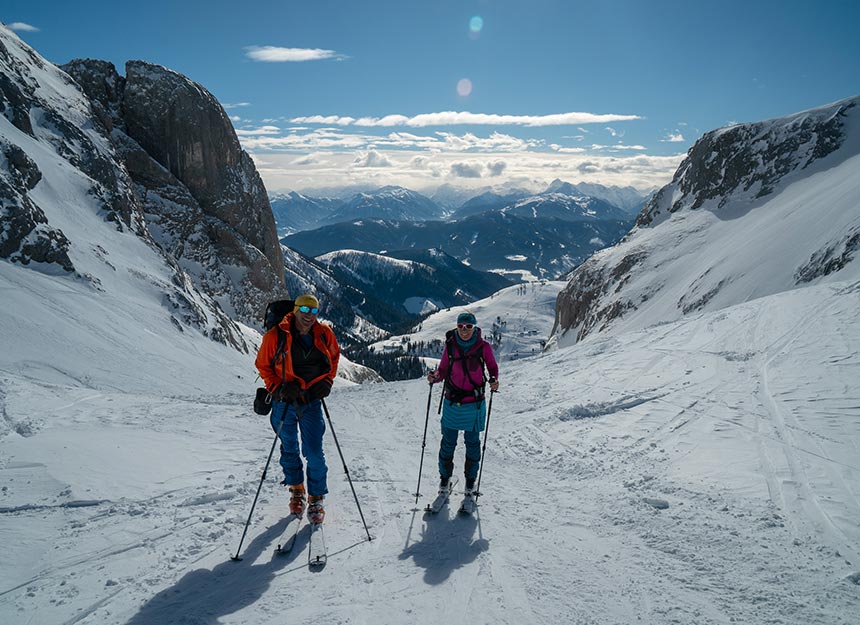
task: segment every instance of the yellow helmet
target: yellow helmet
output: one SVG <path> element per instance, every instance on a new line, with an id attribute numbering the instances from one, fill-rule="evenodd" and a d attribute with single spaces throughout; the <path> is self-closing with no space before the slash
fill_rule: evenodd
<path id="1" fill-rule="evenodd" d="M 298 312 L 300 307 L 305 306 L 312 309 L 317 309 L 311 311 L 315 313 L 319 311 L 319 301 L 313 294 L 303 294 L 294 299 L 294 312 Z"/>

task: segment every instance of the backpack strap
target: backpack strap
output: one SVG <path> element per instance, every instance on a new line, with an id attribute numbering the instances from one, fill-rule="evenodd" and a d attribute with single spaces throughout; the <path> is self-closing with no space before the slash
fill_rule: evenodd
<path id="1" fill-rule="evenodd" d="M 285 331 L 279 325 L 275 326 L 277 334 L 277 345 L 275 353 L 272 360 L 272 366 L 274 370 L 275 365 L 279 358 L 282 360 L 282 383 L 285 382 L 285 362 L 286 356 L 285 347 L 287 335 Z"/>
<path id="2" fill-rule="evenodd" d="M 456 338 L 452 335 L 448 337 L 446 342 L 448 349 L 449 357 L 452 362 L 445 380 L 448 399 L 454 403 L 459 403 L 466 397 L 475 397 L 478 403 L 484 399 L 487 378 L 484 372 L 485 366 L 485 362 L 482 353 L 478 355 L 466 355 L 465 350 L 457 343 Z M 452 382 L 453 364 L 455 361 L 460 361 L 463 371 L 468 379 L 473 384 L 473 389 L 462 389 Z M 465 362 L 469 359 L 476 359 L 480 362 L 481 368 L 481 381 L 478 386 L 472 378 L 468 367 Z M 459 353 L 459 357 L 455 354 Z"/>

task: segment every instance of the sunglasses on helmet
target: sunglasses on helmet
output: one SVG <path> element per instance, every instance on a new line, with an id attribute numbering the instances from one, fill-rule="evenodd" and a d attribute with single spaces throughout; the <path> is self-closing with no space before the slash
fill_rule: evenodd
<path id="1" fill-rule="evenodd" d="M 303 305 L 298 307 L 299 312 L 306 313 L 310 313 L 315 315 L 319 313 L 319 308 L 317 307 L 310 307 L 306 305 Z"/>
<path id="2" fill-rule="evenodd" d="M 458 323 L 457 325 L 458 329 L 462 329 L 471 330 L 474 326 L 474 324 L 470 323 Z"/>

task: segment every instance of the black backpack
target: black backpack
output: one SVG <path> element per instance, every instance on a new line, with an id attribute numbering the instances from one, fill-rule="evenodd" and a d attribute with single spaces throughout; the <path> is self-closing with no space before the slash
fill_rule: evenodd
<path id="1" fill-rule="evenodd" d="M 263 327 L 265 332 L 278 325 L 282 321 L 284 316 L 294 310 L 294 300 L 289 299 L 285 300 L 278 300 L 270 302 L 267 306 L 265 311 Z"/>
<path id="2" fill-rule="evenodd" d="M 294 300 L 278 300 L 270 302 L 267 306 L 264 315 L 264 333 L 269 331 L 273 327 L 278 327 L 278 332 L 278 337 L 276 353 L 272 363 L 282 356 L 286 340 L 286 333 L 279 328 L 278 326 L 283 319 L 285 315 L 293 311 L 294 307 Z M 256 390 L 254 405 L 254 412 L 263 415 L 267 415 L 271 410 L 271 397 L 266 388 L 262 387 Z"/>

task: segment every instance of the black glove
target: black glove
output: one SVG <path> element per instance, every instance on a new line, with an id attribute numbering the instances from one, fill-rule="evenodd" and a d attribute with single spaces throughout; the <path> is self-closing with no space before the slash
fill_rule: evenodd
<path id="1" fill-rule="evenodd" d="M 272 395 L 274 400 L 284 402 L 289 404 L 295 402 L 301 394 L 302 390 L 298 382 L 294 381 L 289 382 L 285 382 L 279 385 Z"/>
<path id="2" fill-rule="evenodd" d="M 330 393 L 332 386 L 332 381 L 328 379 L 322 379 L 311 386 L 308 390 L 308 396 L 310 400 L 318 400 L 327 397 Z"/>

